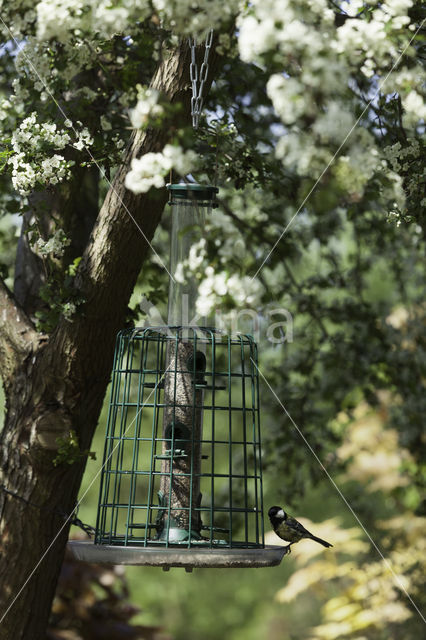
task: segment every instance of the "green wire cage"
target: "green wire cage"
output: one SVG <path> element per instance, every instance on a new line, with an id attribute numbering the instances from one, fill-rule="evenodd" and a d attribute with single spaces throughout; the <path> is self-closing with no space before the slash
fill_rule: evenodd
<path id="1" fill-rule="evenodd" d="M 168 326 L 126 329 L 117 335 L 101 479 L 95 542 L 71 541 L 71 548 L 78 558 L 89 561 L 162 566 L 165 570 L 172 566 L 192 567 L 259 567 L 279 564 L 285 552 L 281 546 L 265 546 L 264 534 L 259 389 L 256 344 L 250 335 L 227 336 L 216 329 L 173 323 L 182 319 L 185 295 L 193 305 L 197 288 L 192 282 L 170 284 Z M 213 202 L 216 188 L 197 185 L 171 185 L 173 211 L 171 271 L 194 242 L 194 229 L 203 229 L 200 219 Z"/>

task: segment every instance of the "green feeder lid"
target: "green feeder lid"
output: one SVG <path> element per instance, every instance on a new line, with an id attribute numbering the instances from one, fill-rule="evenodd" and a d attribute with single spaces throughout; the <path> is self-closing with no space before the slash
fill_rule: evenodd
<path id="1" fill-rule="evenodd" d="M 196 183 L 180 183 L 178 184 L 166 184 L 167 188 L 171 193 L 171 204 L 175 200 L 185 200 L 208 201 L 214 201 L 216 193 L 220 190 L 216 187 L 211 185 L 203 185 Z"/>

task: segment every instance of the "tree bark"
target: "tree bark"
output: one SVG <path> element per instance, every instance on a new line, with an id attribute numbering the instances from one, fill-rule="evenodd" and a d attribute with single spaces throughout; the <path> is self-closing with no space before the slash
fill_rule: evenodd
<path id="1" fill-rule="evenodd" d="M 82 255 L 85 248 L 98 213 L 99 171 L 97 167 L 83 168 L 77 165 L 71 181 L 52 190 L 33 193 L 29 199 L 31 208 L 24 216 L 17 248 L 15 266 L 14 293 L 18 302 L 30 317 L 34 317 L 36 312 L 48 308 L 48 304 L 39 296 L 40 288 L 49 277 L 42 259 L 33 250 L 30 241 L 29 227 L 36 219 L 39 234 L 44 240 L 48 239 L 56 229 L 61 228 L 70 242 L 56 268 L 59 273 L 76 258 Z"/>
<path id="2" fill-rule="evenodd" d="M 166 194 L 149 193 L 137 196 L 124 188 L 124 179 L 133 157 L 152 151 L 159 151 L 170 138 L 170 131 L 166 128 L 134 133 L 100 211 L 83 255 L 75 282 L 76 293 L 85 300 L 71 323 L 62 317 L 51 336 L 38 335 L 23 309 L 4 285 L 0 286 L 0 369 L 6 393 L 6 419 L 0 438 L 1 486 L 38 506 L 31 506 L 0 489 L 0 640 L 44 640 L 52 601 L 69 529 L 56 511 L 70 513 L 75 505 L 85 464 L 83 457 L 72 464 L 53 465 L 58 449 L 57 437 L 67 437 L 71 428 L 77 433 L 81 451 L 89 449 L 109 379 L 116 333 L 123 325 L 129 299 L 164 208 Z M 187 45 L 181 45 L 160 63 L 151 85 L 165 94 L 172 103 L 184 103 L 185 122 L 189 122 L 189 51 Z"/>

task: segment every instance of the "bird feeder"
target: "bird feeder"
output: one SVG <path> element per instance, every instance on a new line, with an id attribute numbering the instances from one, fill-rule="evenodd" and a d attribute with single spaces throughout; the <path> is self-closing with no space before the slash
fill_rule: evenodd
<path id="1" fill-rule="evenodd" d="M 265 546 L 264 537 L 259 389 L 256 345 L 250 335 L 227 336 L 215 329 L 182 321 L 195 311 L 197 288 L 195 279 L 176 278 L 170 282 L 168 326 L 123 329 L 117 336 L 94 542 L 70 541 L 75 557 L 87 561 L 161 566 L 166 570 L 173 566 L 184 567 L 189 571 L 194 567 L 259 567 L 279 564 L 286 550 L 279 546 Z M 202 232 L 204 218 L 214 205 L 217 188 L 196 184 L 168 185 L 172 210 L 171 272 L 173 276 Z"/>

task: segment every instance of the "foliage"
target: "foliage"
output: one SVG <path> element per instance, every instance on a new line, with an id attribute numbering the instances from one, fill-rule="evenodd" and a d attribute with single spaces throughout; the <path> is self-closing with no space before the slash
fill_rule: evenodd
<path id="1" fill-rule="evenodd" d="M 52 242 L 56 239 L 57 233 L 51 237 L 48 243 L 44 243 L 40 237 L 35 243 L 42 246 L 44 265 L 48 274 L 46 281 L 40 288 L 39 292 L 40 300 L 46 303 L 45 305 L 35 312 L 36 324 L 38 331 L 49 333 L 56 327 L 59 317 L 62 316 L 71 322 L 80 305 L 83 301 L 82 297 L 77 293 L 73 287 L 73 283 L 77 267 L 81 258 L 76 258 L 69 266 L 66 270 L 65 274 L 60 272 L 53 261 L 49 259 L 48 254 L 52 252 Z M 59 242 L 62 251 L 64 244 Z"/>
<path id="2" fill-rule="evenodd" d="M 356 510 L 364 510 L 361 504 L 369 502 L 370 519 L 365 525 L 369 535 L 379 543 L 375 549 L 365 538 L 365 532 L 359 527 L 344 528 L 336 517 L 319 525 L 304 521 L 305 526 L 334 541 L 337 549 L 332 553 L 314 549 L 295 548 L 296 570 L 285 587 L 277 592 L 277 601 L 288 604 L 307 593 L 312 593 L 321 607 L 321 623 L 305 633 L 313 640 L 333 640 L 337 638 L 409 638 L 420 634 L 423 623 L 419 614 L 424 604 L 422 581 L 425 548 L 424 535 L 425 518 L 416 516 L 405 507 L 405 501 L 409 478 L 405 470 L 410 456 L 407 450 L 399 447 L 396 430 L 384 430 L 388 402 L 384 401 L 379 414 L 364 406 L 357 407 L 355 420 L 351 421 L 343 443 L 336 453 L 340 459 L 349 463 L 347 469 L 339 479 L 339 487 L 354 505 L 354 497 L 358 495 Z M 347 420 L 347 416 L 340 416 L 339 420 Z"/>
<path id="3" fill-rule="evenodd" d="M 53 460 L 53 464 L 56 466 L 62 464 L 73 464 L 84 458 L 88 457 L 94 460 L 96 459 L 96 452 L 87 451 L 81 451 L 79 444 L 77 434 L 72 428 L 67 437 L 63 437 L 57 438 L 58 449 L 57 450 L 57 454 Z"/>

